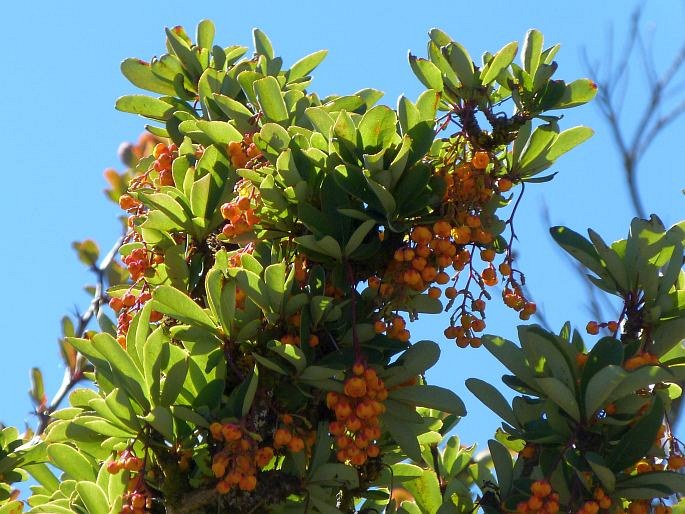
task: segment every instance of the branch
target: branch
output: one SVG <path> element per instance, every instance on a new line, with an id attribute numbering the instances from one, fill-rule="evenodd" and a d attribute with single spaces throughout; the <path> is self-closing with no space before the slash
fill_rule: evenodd
<path id="1" fill-rule="evenodd" d="M 88 325 L 94 316 L 97 316 L 102 306 L 106 301 L 105 280 L 106 271 L 116 256 L 123 242 L 123 235 L 115 243 L 98 266 L 94 265 L 90 269 L 96 274 L 97 280 L 96 289 L 88 309 L 79 316 L 77 328 L 74 335 L 80 338 L 84 336 Z M 60 387 L 46 407 L 36 409 L 35 413 L 39 419 L 34 438 L 39 438 L 44 432 L 50 422 L 52 413 L 57 410 L 64 399 L 70 392 L 83 378 L 83 372 L 86 362 L 84 356 L 78 353 L 74 369 L 67 367 Z"/>

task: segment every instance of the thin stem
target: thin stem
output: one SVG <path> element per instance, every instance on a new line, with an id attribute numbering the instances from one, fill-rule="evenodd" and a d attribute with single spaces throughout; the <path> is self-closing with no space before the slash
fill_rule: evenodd
<path id="1" fill-rule="evenodd" d="M 105 280 L 106 271 L 113 261 L 123 242 L 123 235 L 115 243 L 99 264 L 91 267 L 97 278 L 96 288 L 90 304 L 87 310 L 79 316 L 77 328 L 75 332 L 76 337 L 81 338 L 85 335 L 87 327 L 93 317 L 97 316 L 102 306 L 106 301 Z M 50 422 L 52 413 L 58 409 L 64 399 L 83 378 L 83 370 L 87 360 L 78 352 L 74 368 L 67 367 L 60 387 L 47 406 L 36 410 L 35 414 L 39 417 L 39 421 L 34 438 L 39 438 L 44 432 Z"/>

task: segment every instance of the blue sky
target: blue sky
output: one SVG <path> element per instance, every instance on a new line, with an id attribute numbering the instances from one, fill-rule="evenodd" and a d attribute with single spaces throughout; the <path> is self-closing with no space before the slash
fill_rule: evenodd
<path id="1" fill-rule="evenodd" d="M 7 150 L 2 176 L 6 196 L 0 204 L 0 214 L 6 220 L 0 262 L 5 277 L 0 306 L 4 358 L 0 363 L 0 389 L 5 392 L 0 409 L 0 420 L 7 424 L 36 426 L 27 394 L 29 369 L 37 365 L 45 373 L 48 396 L 57 389 L 62 375 L 57 344 L 60 318 L 66 313 L 87 308 L 88 299 L 81 286 L 92 279 L 71 250 L 71 241 L 94 238 L 105 252 L 118 235 L 118 209 L 104 199 L 102 170 L 118 166 L 116 151 L 120 142 L 137 139 L 145 121 L 113 110 L 116 97 L 136 91 L 119 73 L 119 62 L 127 57 L 149 58 L 164 52 L 163 26 L 184 25 L 191 33 L 200 19 L 210 17 L 217 25 L 217 43 L 250 45 L 252 27 L 264 29 L 287 64 L 323 47 L 331 53 L 316 72 L 312 88 L 322 94 L 352 92 L 367 86 L 386 91 L 385 102 L 394 106 L 400 93 L 414 99 L 421 89 L 407 65 L 407 51 L 424 56 L 428 29 L 440 26 L 475 56 L 521 38 L 529 27 L 541 29 L 549 43 L 561 42 L 558 77 L 572 79 L 587 75 L 580 55 L 583 47 L 595 61 L 605 56 L 611 27 L 623 38 L 632 6 L 627 1 L 557 1 L 417 2 L 352 0 L 338 4 L 311 1 L 242 3 L 198 1 L 182 10 L 180 2 L 133 2 L 126 0 L 81 8 L 58 2 L 40 6 L 27 2 L 14 2 L 3 8 L 5 20 L 15 20 L 4 27 L 4 71 L 0 79 L 0 92 L 5 99 L 2 136 Z M 591 105 L 568 114 L 562 123 L 591 125 L 597 132 L 593 139 L 560 160 L 553 170 L 560 172 L 553 182 L 529 187 L 517 220 L 518 248 L 531 292 L 555 328 L 568 319 L 581 328 L 590 319 L 582 286 L 548 236 L 543 212 L 546 208 L 553 224 L 568 224 L 580 232 L 591 225 L 609 241 L 625 236 L 632 214 L 616 151 L 596 107 Z M 457 390 L 471 411 L 458 430 L 464 442 L 485 442 L 498 423 L 463 387 L 464 379 L 475 375 L 497 384 L 502 370 L 485 350 L 461 350 L 444 340 L 435 319 L 423 319 L 413 331 L 416 337 L 436 339 L 443 348 L 443 359 L 428 377 L 432 382 Z M 683 218 L 683 171 L 678 157 L 684 125 L 681 119 L 657 140 L 643 161 L 638 184 L 647 212 L 657 212 L 668 225 Z M 649 34 L 658 69 L 663 69 L 685 39 L 682 29 L 685 11 L 681 1 L 646 1 L 641 27 Z M 633 62 L 623 116 L 625 126 L 634 127 L 638 105 L 643 101 L 644 77 L 638 62 Z M 488 312 L 488 331 L 514 338 L 515 315 L 493 305 Z"/>

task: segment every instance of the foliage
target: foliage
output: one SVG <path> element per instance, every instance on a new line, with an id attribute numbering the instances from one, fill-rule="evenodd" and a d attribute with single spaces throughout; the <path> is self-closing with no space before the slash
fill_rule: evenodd
<path id="1" fill-rule="evenodd" d="M 38 482 L 28 500 L 29 512 L 133 513 L 154 512 L 393 513 L 542 512 L 644 512 L 666 508 L 657 499 L 685 491 L 680 448 L 668 425 L 669 402 L 681 393 L 682 363 L 683 230 L 679 225 L 667 231 L 656 218 L 633 221 L 629 238 L 607 247 L 593 231 L 590 242 L 566 228 L 553 228 L 554 238 L 593 273 L 596 286 L 623 299 L 625 307 L 618 321 L 594 324 L 587 329 L 612 328 L 589 352 L 568 323 L 558 336 L 533 325 L 519 327 L 520 344 L 484 335 L 486 303 L 501 280 L 503 301 L 527 321 L 536 309 L 523 293 L 524 276 L 513 260 L 514 217 L 526 184 L 551 180 L 553 175 L 540 176 L 560 157 L 593 134 L 586 126 L 562 130 L 555 112 L 591 101 L 597 87 L 585 78 L 568 83 L 555 79 L 557 45 L 544 49 L 542 34 L 532 29 L 525 36 L 518 66 L 516 41 L 475 64 L 464 48 L 438 29 L 431 30 L 427 59 L 409 55 L 410 66 L 426 89 L 415 102 L 401 96 L 395 109 L 378 103 L 382 94 L 374 89 L 322 98 L 309 91 L 311 73 L 326 55 L 317 51 L 285 69 L 264 32 L 254 30 L 255 54 L 246 59 L 246 47 L 213 45 L 214 26 L 203 20 L 194 43 L 182 28 L 167 29 L 167 53 L 151 62 L 128 58 L 121 71 L 137 87 L 162 96 L 130 95 L 117 100 L 117 109 L 149 118 L 148 135 L 120 150 L 127 172 L 108 171 L 109 195 L 127 214 L 120 254 L 128 274 L 107 258 L 97 267 L 98 249 L 91 241 L 74 245 L 82 261 L 99 273 L 94 305 L 101 331 L 67 328 L 64 345 L 71 359 L 64 393 L 48 406 L 37 373 L 32 395 L 46 422 L 31 444 L 16 448 L 16 431 L 8 434 L 7 469 L 24 469 L 2 477 L 9 484 L 28 472 Z M 505 421 L 484 458 L 448 434 L 467 410 L 455 393 L 427 382 L 424 373 L 440 359 L 440 346 L 432 341 L 411 342 L 408 320 L 445 311 L 450 314 L 445 336 L 461 347 L 483 345 L 513 373 L 503 378 L 519 395 L 510 404 L 494 386 L 472 377 L 467 387 Z M 115 323 L 101 310 L 105 281 Z M 16 500 L 0 508 L 0 513 L 23 507 Z M 71 389 L 85 376 L 94 387 Z M 68 390 L 70 406 L 54 410 Z M 511 104 L 511 116 L 499 111 Z"/>

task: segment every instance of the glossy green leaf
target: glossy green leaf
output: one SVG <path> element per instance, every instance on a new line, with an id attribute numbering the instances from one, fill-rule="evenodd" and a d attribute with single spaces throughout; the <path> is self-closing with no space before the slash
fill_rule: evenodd
<path id="1" fill-rule="evenodd" d="M 209 19 L 205 19 L 200 21 L 197 27 L 197 31 L 196 38 L 198 46 L 207 49 L 212 49 L 215 33 L 215 27 L 213 22 Z"/>
<path id="2" fill-rule="evenodd" d="M 154 309 L 170 316 L 182 322 L 201 326 L 210 330 L 214 331 L 216 327 L 215 323 L 200 306 L 196 303 L 188 296 L 172 286 L 162 285 L 155 289 L 153 293 Z"/>
<path id="3" fill-rule="evenodd" d="M 649 409 L 621 438 L 617 445 L 613 447 L 607 457 L 607 464 L 609 468 L 615 471 L 619 471 L 631 466 L 649 451 L 653 444 L 659 429 L 663 421 L 664 411 L 663 403 L 659 397 L 655 396 Z"/>
<path id="4" fill-rule="evenodd" d="M 474 378 L 469 378 L 465 383 L 470 392 L 476 396 L 481 402 L 511 426 L 518 427 L 519 423 L 509 403 L 499 391 L 492 385 L 482 380 Z"/>
<path id="5" fill-rule="evenodd" d="M 578 79 L 567 85 L 561 98 L 553 107 L 555 109 L 561 109 L 570 108 L 585 104 L 593 99 L 597 93 L 597 84 L 589 79 Z"/>
<path id="6" fill-rule="evenodd" d="M 92 463 L 76 449 L 69 445 L 61 443 L 53 443 L 48 446 L 48 455 L 51 463 L 66 473 L 73 479 L 80 481 L 94 482 L 96 479 L 95 471 Z"/>
<path id="7" fill-rule="evenodd" d="M 500 491 L 504 496 L 508 495 L 512 487 L 514 478 L 513 463 L 509 450 L 499 442 L 492 439 L 488 441 L 488 446 L 497 476 L 497 481 Z"/>
<path id="8" fill-rule="evenodd" d="M 84 481 L 79 481 L 76 485 L 76 490 L 87 510 L 88 514 L 108 514 L 109 510 L 109 502 L 105 493 L 98 485 L 92 482 Z"/>
<path id="9" fill-rule="evenodd" d="M 535 29 L 530 29 L 526 34 L 522 48 L 522 55 L 521 55 L 523 67 L 528 74 L 534 75 L 538 68 L 543 48 L 544 39 L 542 33 Z"/>
<path id="10" fill-rule="evenodd" d="M 273 77 L 265 77 L 254 82 L 254 90 L 262 110 L 267 120 L 282 124 L 287 123 L 289 117 L 286 105 L 282 95 L 280 86 L 277 80 Z"/>
<path id="11" fill-rule="evenodd" d="M 428 88 L 438 91 L 443 91 L 443 83 L 441 71 L 435 64 L 428 60 L 421 58 L 419 58 L 409 53 L 408 58 L 412 70 L 421 83 Z"/>
<path id="12" fill-rule="evenodd" d="M 329 52 L 326 50 L 320 50 L 306 56 L 294 63 L 287 74 L 288 81 L 291 82 L 309 75 L 324 59 Z"/>
<path id="13" fill-rule="evenodd" d="M 121 64 L 121 73 L 134 85 L 142 89 L 157 93 L 162 95 L 175 96 L 176 92 L 172 82 L 164 79 L 153 73 L 150 63 L 134 58 L 127 58 Z"/>
<path id="14" fill-rule="evenodd" d="M 482 85 L 487 85 L 496 79 L 500 73 L 512 63 L 518 51 L 518 43 L 515 41 L 506 45 L 498 51 L 490 62 L 482 69 L 480 77 Z"/>
<path id="15" fill-rule="evenodd" d="M 167 120 L 174 110 L 173 106 L 162 100 L 144 95 L 129 95 L 118 98 L 115 105 L 116 109 L 120 111 L 140 115 L 152 119 L 163 121 Z"/>
<path id="16" fill-rule="evenodd" d="M 453 392 L 447 389 L 433 385 L 416 385 L 412 386 L 402 387 L 391 392 L 389 398 L 411 404 L 417 406 L 425 407 L 456 415 L 462 417 L 466 415 L 466 409 L 461 399 Z"/>

